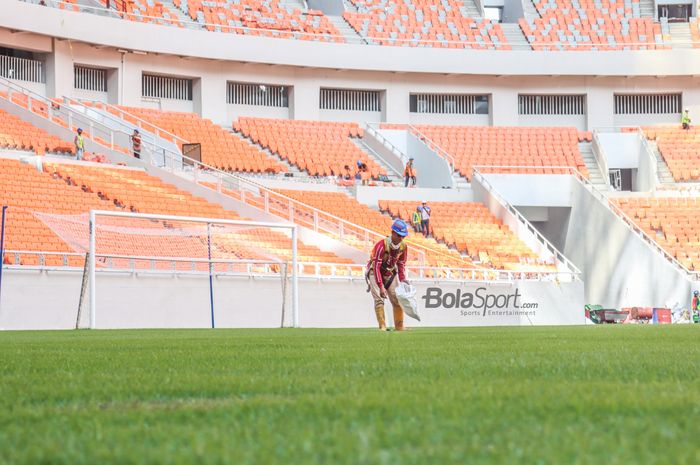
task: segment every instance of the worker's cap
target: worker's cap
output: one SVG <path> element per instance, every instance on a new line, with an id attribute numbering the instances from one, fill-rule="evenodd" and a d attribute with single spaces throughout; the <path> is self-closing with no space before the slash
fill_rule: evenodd
<path id="1" fill-rule="evenodd" d="M 77 131 L 78 133 L 82 133 L 83 132 L 82 128 L 78 128 Z"/>
<path id="2" fill-rule="evenodd" d="M 424 200 L 423 199 L 422 204 L 426 204 L 428 202 Z"/>
<path id="3" fill-rule="evenodd" d="M 694 297 L 695 296 L 696 296 L 700 295 L 700 291 L 696 290 L 693 292 Z"/>

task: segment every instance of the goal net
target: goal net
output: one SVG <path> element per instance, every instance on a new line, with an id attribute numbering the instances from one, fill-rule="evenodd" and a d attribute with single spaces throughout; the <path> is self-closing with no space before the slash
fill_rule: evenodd
<path id="1" fill-rule="evenodd" d="M 254 327 L 298 326 L 297 234 L 295 225 L 288 224 L 103 211 L 93 211 L 88 215 L 41 215 L 41 220 L 75 250 L 86 254 L 86 264 L 79 297 L 76 327 L 105 328 Z"/>

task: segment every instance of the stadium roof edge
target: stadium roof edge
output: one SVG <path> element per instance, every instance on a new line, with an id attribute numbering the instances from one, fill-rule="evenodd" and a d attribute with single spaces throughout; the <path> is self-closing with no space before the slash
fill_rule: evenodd
<path id="1" fill-rule="evenodd" d="M 128 21 L 102 16 L 50 8 L 18 1 L 1 0 L 3 13 L 0 17 L 0 27 L 8 30 L 29 32 L 45 36 L 82 42 L 98 46 L 176 56 L 187 56 L 205 59 L 327 69 L 464 75 L 575 76 L 657 76 L 661 68 L 665 76 L 685 76 L 700 75 L 700 49 L 681 49 L 656 51 L 552 52 L 417 48 L 326 43 L 289 39 L 280 39 L 193 30 Z"/>

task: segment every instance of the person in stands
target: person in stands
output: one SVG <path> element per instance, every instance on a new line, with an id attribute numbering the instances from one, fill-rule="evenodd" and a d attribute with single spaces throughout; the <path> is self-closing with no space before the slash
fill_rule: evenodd
<path id="1" fill-rule="evenodd" d="M 682 122 L 682 127 L 685 131 L 690 129 L 691 118 L 689 116 L 689 111 L 686 107 L 682 115 L 681 124 Z"/>
<path id="2" fill-rule="evenodd" d="M 694 323 L 700 323 L 700 291 L 694 290 L 691 302 L 691 318 Z"/>
<path id="3" fill-rule="evenodd" d="M 131 138 L 133 154 L 135 158 L 140 159 L 141 157 L 141 136 L 138 130 L 136 129 L 135 128 Z"/>
<path id="4" fill-rule="evenodd" d="M 78 127 L 77 133 L 74 139 L 74 143 L 76 155 L 76 160 L 82 160 L 84 155 L 85 143 L 82 129 Z"/>
<path id="5" fill-rule="evenodd" d="M 412 223 L 414 230 L 417 234 L 422 232 L 421 221 L 421 217 L 420 206 L 415 209 L 417 210 L 412 213 Z"/>
<path id="6" fill-rule="evenodd" d="M 416 174 L 415 169 L 413 165 L 413 158 L 410 158 L 408 162 L 405 167 L 404 173 L 405 181 L 405 187 L 408 187 L 409 181 L 412 182 L 412 186 L 415 187 L 416 183 Z"/>
<path id="7" fill-rule="evenodd" d="M 427 201 L 423 201 L 421 206 L 417 208 L 421 215 L 421 226 L 423 234 L 426 238 L 429 237 L 429 224 L 431 213 L 431 207 L 427 205 Z"/>
<path id="8" fill-rule="evenodd" d="M 373 248 L 367 267 L 365 277 L 368 284 L 368 289 L 373 299 L 376 318 L 381 331 L 387 331 L 385 317 L 384 300 L 388 297 L 392 305 L 395 329 L 399 331 L 404 330 L 404 323 L 403 310 L 396 295 L 397 280 L 406 283 L 405 266 L 407 259 L 407 245 L 403 240 L 408 234 L 407 224 L 402 220 L 398 219 L 393 222 L 391 229 L 391 236 L 378 241 Z"/>

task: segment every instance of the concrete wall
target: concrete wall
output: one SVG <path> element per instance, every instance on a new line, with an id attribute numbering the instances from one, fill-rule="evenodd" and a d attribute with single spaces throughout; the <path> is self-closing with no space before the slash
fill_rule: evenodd
<path id="1" fill-rule="evenodd" d="M 342 0 L 306 0 L 308 5 L 309 9 L 314 9 L 322 11 L 325 15 L 342 15 L 345 10 Z"/>
<path id="2" fill-rule="evenodd" d="M 650 248 L 648 244 L 626 226 L 621 219 L 608 209 L 582 185 L 576 182 L 573 186 L 573 197 L 572 210 L 568 224 L 564 254 L 582 269 L 586 286 L 586 302 L 610 307 L 648 306 L 657 307 L 672 306 L 677 302 L 687 306 L 693 287 L 683 274 L 664 257 Z"/>
<path id="3" fill-rule="evenodd" d="M 474 326 L 583 324 L 583 283 L 519 282 L 485 285 L 474 283 L 416 283 L 421 323 L 408 319 L 407 326 Z M 119 273 L 106 273 L 97 275 L 97 328 L 211 327 L 208 279 L 207 275 L 158 275 Z M 0 311 L 0 329 L 70 329 L 75 326 L 82 272 L 57 272 L 19 271 L 6 269 Z M 376 325 L 371 297 L 366 293 L 364 280 L 344 281 L 309 280 L 301 279 L 299 288 L 300 308 L 299 320 L 302 327 L 372 327 Z M 282 320 L 282 296 L 281 281 L 277 279 L 216 276 L 213 282 L 216 327 L 279 327 Z M 431 300 L 424 299 L 430 287 L 439 288 L 442 294 L 459 292 L 462 296 L 469 292 L 479 296 L 491 295 L 502 303 L 511 295 L 508 305 L 501 309 L 487 309 L 485 315 L 482 307 L 454 308 L 449 297 L 440 303 L 435 297 L 437 291 L 431 291 Z M 85 307 L 81 326 L 89 325 L 89 313 Z M 288 325 L 291 318 L 291 307 L 288 300 L 286 320 Z M 536 304 L 536 308 L 524 309 L 525 303 Z"/>
<path id="4" fill-rule="evenodd" d="M 407 133 L 407 152 L 410 157 L 414 158 L 414 165 L 417 171 L 417 184 L 419 187 L 440 188 L 453 186 L 454 181 L 452 177 L 452 171 L 447 161 L 435 152 L 419 139 L 411 133 Z"/>
<path id="5" fill-rule="evenodd" d="M 428 200 L 432 202 L 442 201 L 451 202 L 467 202 L 474 201 L 474 198 L 472 189 L 445 189 L 423 188 L 381 187 L 355 186 L 355 191 L 356 199 L 360 202 L 377 209 L 379 200 L 411 200 L 416 202 L 417 204 L 424 200 Z"/>

